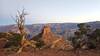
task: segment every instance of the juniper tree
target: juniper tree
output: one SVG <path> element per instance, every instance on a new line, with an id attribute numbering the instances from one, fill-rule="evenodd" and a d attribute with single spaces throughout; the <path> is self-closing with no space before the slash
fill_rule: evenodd
<path id="1" fill-rule="evenodd" d="M 81 23 L 77 25 L 79 29 L 77 29 L 79 30 L 75 32 L 75 36 L 72 40 L 74 48 L 82 48 L 84 45 L 86 49 L 87 46 L 88 44 L 88 36 L 87 36 L 91 31 L 91 29 L 89 25 L 84 23 Z"/>
<path id="2" fill-rule="evenodd" d="M 16 19 L 14 19 L 18 27 L 18 28 L 21 38 L 20 49 L 19 47 L 18 53 L 20 53 L 23 49 L 25 47 L 28 45 L 32 46 L 33 47 L 37 47 L 32 43 L 36 43 L 36 42 L 31 40 L 30 42 L 26 37 L 27 37 L 27 32 L 25 30 L 25 15 L 26 17 L 27 13 L 26 14 L 24 8 L 21 12 L 19 11 L 17 12 Z"/>

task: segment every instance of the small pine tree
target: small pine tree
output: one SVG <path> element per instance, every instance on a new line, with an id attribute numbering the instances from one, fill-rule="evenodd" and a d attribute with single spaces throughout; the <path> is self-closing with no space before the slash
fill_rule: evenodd
<path id="1" fill-rule="evenodd" d="M 89 41 L 88 43 L 89 39 L 88 34 L 90 34 L 91 30 L 90 26 L 89 25 L 84 23 L 81 23 L 77 25 L 79 29 L 77 29 L 79 30 L 75 32 L 75 37 L 72 39 L 73 45 L 75 49 L 79 48 L 83 48 L 84 45 L 86 49 L 87 47 L 88 49 Z"/>

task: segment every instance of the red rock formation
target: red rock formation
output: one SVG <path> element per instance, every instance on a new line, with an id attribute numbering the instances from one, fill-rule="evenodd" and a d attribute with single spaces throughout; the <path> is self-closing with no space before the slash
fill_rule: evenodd
<path id="1" fill-rule="evenodd" d="M 38 36 L 37 34 L 38 40 L 44 41 L 43 42 L 46 46 L 50 46 L 52 48 L 57 48 L 60 49 L 58 48 L 63 49 L 70 46 L 71 48 L 71 46 L 68 41 L 66 42 L 63 38 L 62 36 L 57 35 L 53 33 L 51 29 L 49 24 L 45 25 L 42 31 Z M 36 38 L 35 36 L 33 39 Z M 39 38 L 40 38 L 40 39 L 39 40 Z"/>
<path id="2" fill-rule="evenodd" d="M 50 26 L 51 25 L 45 25 L 43 29 L 43 33 L 42 31 L 43 35 L 42 33 L 42 39 L 46 45 L 51 45 L 54 40 L 57 40 L 57 37 L 53 34 L 55 33 L 52 33 Z"/>

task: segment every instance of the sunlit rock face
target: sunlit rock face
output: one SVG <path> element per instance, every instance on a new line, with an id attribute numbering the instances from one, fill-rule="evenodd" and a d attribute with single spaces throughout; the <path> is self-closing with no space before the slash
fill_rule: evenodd
<path id="1" fill-rule="evenodd" d="M 57 40 L 57 37 L 53 34 L 55 33 L 52 33 L 50 26 L 51 25 L 45 25 L 42 31 L 42 39 L 46 45 L 51 45 L 53 41 Z"/>
<path id="2" fill-rule="evenodd" d="M 35 40 L 33 39 L 37 40 L 35 39 L 43 41 L 43 43 L 47 46 L 52 47 L 50 48 L 63 49 L 72 48 L 71 43 L 69 41 L 65 41 L 63 37 L 59 35 L 54 34 L 51 29 L 50 24 L 46 24 L 43 28 L 41 33 L 37 35 L 37 36 L 32 39 Z"/>

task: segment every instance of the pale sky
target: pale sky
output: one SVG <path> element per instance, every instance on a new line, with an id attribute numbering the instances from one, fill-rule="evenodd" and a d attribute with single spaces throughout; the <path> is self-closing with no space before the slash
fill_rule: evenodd
<path id="1" fill-rule="evenodd" d="M 100 0 L 0 0 L 0 25 L 3 25 L 14 24 L 14 22 L 12 18 L 11 17 L 11 16 L 15 16 L 17 11 L 18 10 L 22 10 L 23 8 L 23 6 L 26 10 L 26 11 L 29 15 L 26 16 L 26 24 L 42 23 L 64 23 L 62 22 L 70 23 L 68 22 L 75 23 L 85 22 L 96 21 L 100 21 Z"/>

